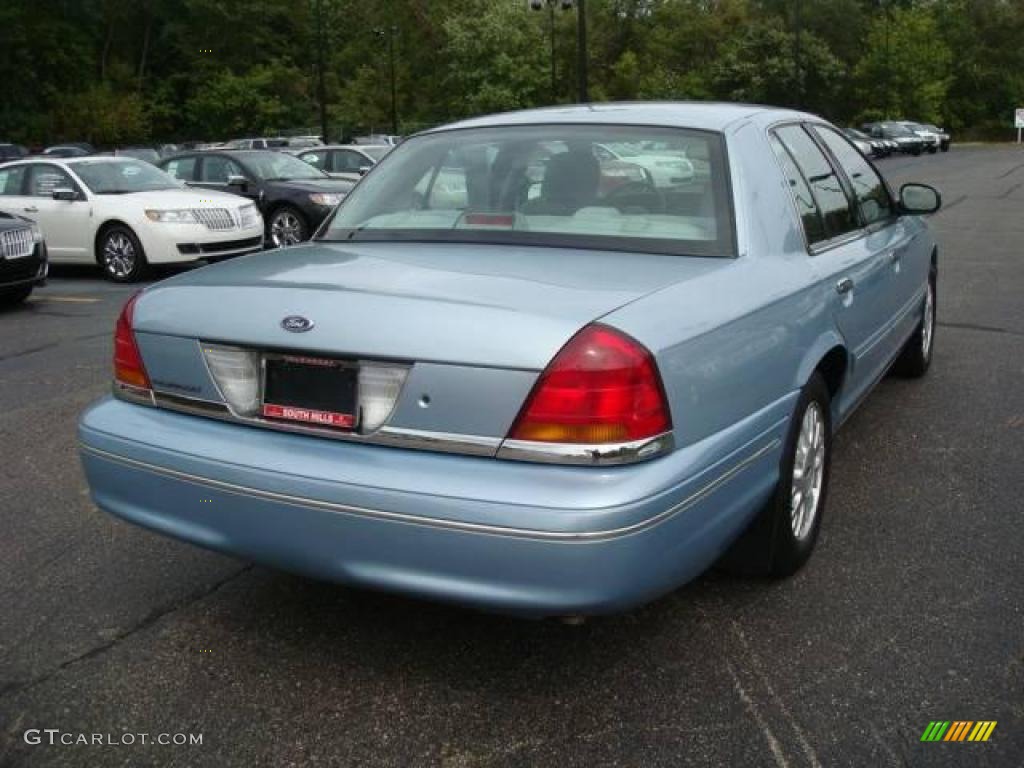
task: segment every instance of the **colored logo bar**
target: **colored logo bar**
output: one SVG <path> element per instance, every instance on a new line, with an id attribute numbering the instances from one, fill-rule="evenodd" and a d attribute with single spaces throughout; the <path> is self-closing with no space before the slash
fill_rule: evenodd
<path id="1" fill-rule="evenodd" d="M 958 742 L 969 741 L 988 741 L 997 723 L 996 721 L 931 721 L 923 732 L 920 742 L 953 741 Z"/>

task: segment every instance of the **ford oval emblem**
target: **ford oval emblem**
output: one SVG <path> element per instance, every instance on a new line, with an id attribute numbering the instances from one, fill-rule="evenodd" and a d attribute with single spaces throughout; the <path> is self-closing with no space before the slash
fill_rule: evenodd
<path id="1" fill-rule="evenodd" d="M 284 330 L 295 333 L 302 333 L 311 330 L 314 326 L 314 322 L 302 316 L 295 315 L 285 317 L 281 322 L 281 326 Z"/>

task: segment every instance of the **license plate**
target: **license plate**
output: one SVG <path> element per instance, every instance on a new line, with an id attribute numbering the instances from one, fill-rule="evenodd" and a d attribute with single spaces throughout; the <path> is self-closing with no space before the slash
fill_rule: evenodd
<path id="1" fill-rule="evenodd" d="M 264 358 L 262 415 L 266 418 L 341 429 L 353 429 L 356 424 L 356 399 L 357 367 L 351 362 L 323 358 L 286 355 L 269 355 Z"/>

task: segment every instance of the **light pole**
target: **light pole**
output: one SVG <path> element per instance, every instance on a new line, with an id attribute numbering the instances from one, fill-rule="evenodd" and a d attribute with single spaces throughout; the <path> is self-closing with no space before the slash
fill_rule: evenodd
<path id="1" fill-rule="evenodd" d="M 391 131 L 392 135 L 398 135 L 397 91 L 396 72 L 395 37 L 399 28 L 395 25 L 391 25 L 385 29 L 377 29 L 376 33 L 381 37 L 387 36 L 389 64 L 390 92 Z"/>
<path id="2" fill-rule="evenodd" d="M 563 11 L 575 9 L 577 13 L 577 51 L 578 95 L 577 100 L 582 103 L 588 101 L 588 75 L 587 34 L 585 4 L 585 0 L 529 0 L 529 7 L 535 11 L 542 11 L 546 6 L 549 14 L 551 53 L 551 79 L 552 101 L 556 100 L 557 89 L 555 45 L 555 26 L 554 17 L 555 5 L 560 6 Z"/>
<path id="3" fill-rule="evenodd" d="M 801 0 L 795 0 L 794 15 L 794 64 L 796 84 L 796 107 L 803 108 L 803 99 L 802 52 L 801 40 L 802 32 L 802 4 Z"/>
<path id="4" fill-rule="evenodd" d="M 891 73 L 890 50 L 890 8 L 888 0 L 882 0 L 884 16 L 885 56 L 885 114 L 887 119 L 891 117 Z"/>
<path id="5" fill-rule="evenodd" d="M 317 95 L 319 103 L 319 111 L 321 134 L 321 138 L 325 143 L 329 143 L 328 132 L 325 78 L 325 30 L 323 14 L 322 0 L 315 0 L 315 11 L 317 47 L 317 66 L 318 72 Z"/>

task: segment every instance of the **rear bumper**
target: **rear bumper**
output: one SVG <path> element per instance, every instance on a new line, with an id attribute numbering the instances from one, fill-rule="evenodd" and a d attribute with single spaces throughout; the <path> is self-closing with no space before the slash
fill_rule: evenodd
<path id="1" fill-rule="evenodd" d="M 87 410 L 79 427 L 83 463 L 96 505 L 112 514 L 167 535 L 283 569 L 333 581 L 471 605 L 490 610 L 534 616 L 613 612 L 647 601 L 697 576 L 719 557 L 768 497 L 776 481 L 786 400 L 715 437 L 656 460 L 626 467 L 555 467 L 352 444 L 240 427 L 107 399 Z"/>

